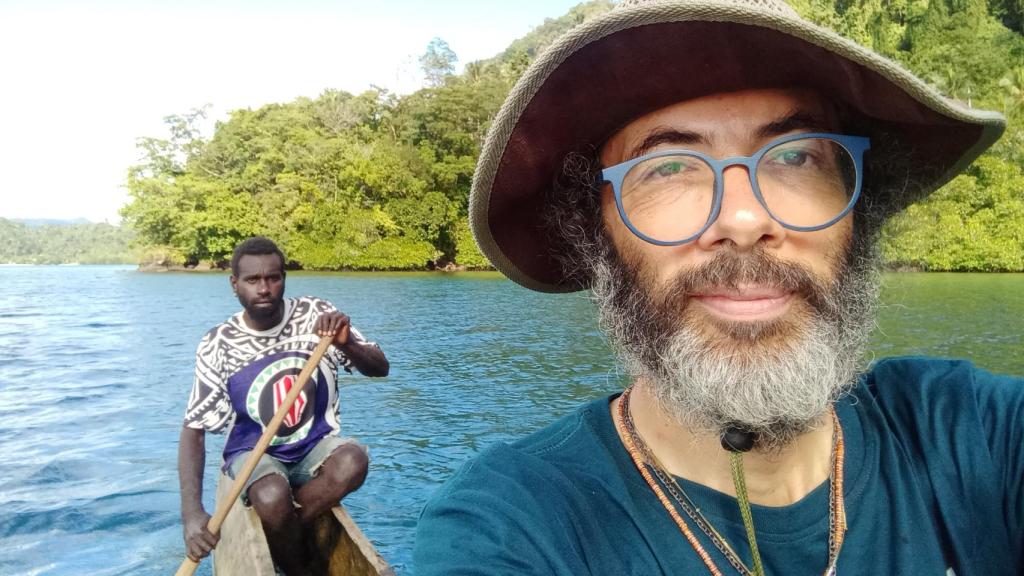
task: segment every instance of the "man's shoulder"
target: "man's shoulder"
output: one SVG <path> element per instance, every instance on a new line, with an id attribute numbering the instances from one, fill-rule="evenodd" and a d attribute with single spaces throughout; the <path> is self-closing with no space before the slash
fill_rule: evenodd
<path id="1" fill-rule="evenodd" d="M 579 550 L 568 526 L 588 522 L 597 506 L 608 505 L 611 488 L 605 484 L 615 483 L 620 475 L 608 471 L 616 464 L 607 456 L 608 430 L 613 425 L 600 419 L 608 415 L 607 398 L 585 404 L 551 424 L 519 440 L 492 446 L 464 465 L 429 499 L 418 522 L 414 560 L 418 570 L 428 574 L 469 573 L 478 573 L 482 561 L 494 573 L 580 573 Z"/>
<path id="2" fill-rule="evenodd" d="M 863 404 L 868 414 L 886 414 L 884 420 L 892 425 L 900 423 L 916 428 L 936 419 L 947 423 L 957 420 L 976 422 L 983 420 L 987 412 L 1000 411 L 1011 405 L 1024 407 L 1024 378 L 997 374 L 978 367 L 970 360 L 914 356 L 883 359 L 874 364 L 853 393 L 854 400 Z"/>
<path id="3" fill-rule="evenodd" d="M 980 386 L 997 385 L 1002 382 L 1021 381 L 1019 377 L 999 375 L 978 367 L 971 360 L 918 356 L 902 356 L 882 359 L 874 364 L 866 375 L 865 380 L 869 388 L 896 394 L 909 394 L 916 397 L 923 393 L 966 393 Z"/>
<path id="4" fill-rule="evenodd" d="M 581 452 L 587 454 L 604 447 L 606 439 L 600 430 L 602 417 L 608 414 L 608 398 L 599 398 L 580 405 L 571 412 L 548 425 L 507 445 L 498 446 L 481 455 L 480 459 L 501 459 L 510 452 L 514 452 L 525 458 L 557 467 L 575 463 L 580 457 Z"/>
<path id="5" fill-rule="evenodd" d="M 582 405 L 553 423 L 522 438 L 509 443 L 500 443 L 490 447 L 468 462 L 435 494 L 435 499 L 449 497 L 464 491 L 484 490 L 499 493 L 530 492 L 534 489 L 550 487 L 552 482 L 573 482 L 574 471 L 595 466 L 594 454 L 604 449 L 604 440 L 594 426 L 602 406 L 607 406 L 607 399 L 599 399 Z"/>
<path id="6" fill-rule="evenodd" d="M 617 465 L 608 455 L 606 423 L 600 421 L 602 408 L 607 413 L 607 399 L 602 399 L 585 404 L 553 423 L 519 440 L 490 447 L 464 465 L 428 500 L 418 524 L 417 548 L 420 554 L 438 561 L 436 550 L 468 549 L 480 557 L 498 557 L 504 553 L 492 548 L 491 535 L 501 533 L 506 541 L 556 532 L 562 523 L 592 512 L 596 502 L 607 502 L 611 489 L 607 484 L 617 482 L 618 475 L 609 471 Z M 554 542 L 557 538 L 545 536 L 540 540 Z"/>
<path id="7" fill-rule="evenodd" d="M 854 390 L 854 396 L 869 401 L 871 405 L 901 411 L 910 408 L 915 412 L 924 408 L 923 404 L 934 397 L 946 397 L 968 394 L 973 387 L 975 367 L 971 361 L 922 356 L 903 356 L 885 358 L 875 362 L 865 374 L 860 385 Z"/>
<path id="8" fill-rule="evenodd" d="M 949 358 L 919 355 L 908 355 L 882 358 L 872 365 L 870 372 L 890 374 L 921 374 L 927 376 L 939 375 L 953 373 L 958 371 L 974 369 L 974 363 L 968 359 Z"/>
<path id="9" fill-rule="evenodd" d="M 288 309 L 290 314 L 288 322 L 299 330 L 311 330 L 314 322 L 322 314 L 336 310 L 336 307 L 328 300 L 315 296 L 306 295 L 287 299 L 289 303 Z"/>
<path id="10" fill-rule="evenodd" d="M 237 323 L 234 315 L 226 320 L 215 325 L 206 331 L 200 340 L 199 347 L 200 351 L 209 346 L 215 345 L 226 338 L 230 338 L 230 334 L 237 331 Z"/>
<path id="11" fill-rule="evenodd" d="M 310 295 L 289 298 L 297 310 L 308 310 L 320 312 L 328 310 L 332 310 L 336 309 L 332 302 L 324 298 Z"/>
<path id="12" fill-rule="evenodd" d="M 878 482 L 891 481 L 905 474 L 900 490 L 917 479 L 920 489 L 931 492 L 943 518 L 965 518 L 976 514 L 985 519 L 982 532 L 1002 529 L 996 519 L 1002 511 L 1015 510 L 1016 518 L 1007 520 L 1019 536 L 1024 510 L 1019 498 L 1024 494 L 1020 480 L 1024 464 L 1020 449 L 1024 435 L 1020 414 L 1024 414 L 1024 378 L 991 373 L 969 361 L 921 357 L 890 358 L 877 363 L 859 386 L 851 403 L 859 415 L 852 430 L 863 429 L 863 440 L 878 460 L 877 467 L 888 471 Z"/>
<path id="13" fill-rule="evenodd" d="M 587 425 L 596 407 L 606 402 L 602 399 L 589 401 L 578 406 L 571 412 L 561 417 L 554 422 L 530 434 L 511 443 L 510 447 L 524 454 L 539 458 L 549 458 L 552 453 L 556 453 L 562 450 L 571 450 L 576 449 L 574 445 L 582 441 L 589 442 L 593 438 Z"/>

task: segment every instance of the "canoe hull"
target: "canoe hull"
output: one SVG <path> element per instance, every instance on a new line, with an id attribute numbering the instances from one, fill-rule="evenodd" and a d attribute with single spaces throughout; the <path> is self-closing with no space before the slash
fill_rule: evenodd
<path id="1" fill-rule="evenodd" d="M 329 566 L 328 575 L 333 576 L 390 576 L 394 573 L 354 522 L 344 508 L 339 505 L 316 520 L 313 529 L 320 558 L 318 565 Z M 232 508 L 221 528 L 221 539 L 213 554 L 214 576 L 274 576 L 275 572 L 259 519 L 254 511 L 237 502 Z M 223 474 L 218 484 L 217 496 L 219 501 L 227 496 L 232 480 Z"/>

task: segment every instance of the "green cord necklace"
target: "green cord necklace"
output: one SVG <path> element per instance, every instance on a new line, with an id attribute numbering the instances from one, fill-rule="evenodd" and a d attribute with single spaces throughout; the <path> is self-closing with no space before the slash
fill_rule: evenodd
<path id="1" fill-rule="evenodd" d="M 748 568 L 717 530 L 712 526 L 648 447 L 636 429 L 629 407 L 630 387 L 621 395 L 618 410 L 613 413 L 616 426 L 635 465 L 689 542 L 713 575 L 721 574 L 711 558 L 696 539 L 665 494 L 666 489 L 677 504 L 726 558 L 733 567 L 743 576 L 764 576 L 764 570 L 757 544 L 743 468 L 742 453 L 730 452 L 731 473 L 752 557 L 753 569 Z M 842 485 L 843 481 L 844 445 L 840 423 L 836 414 L 832 410 L 833 430 L 832 465 L 830 475 L 829 521 L 830 525 L 827 562 L 825 576 L 834 576 L 836 564 L 846 530 L 846 519 Z"/>
<path id="2" fill-rule="evenodd" d="M 751 508 L 745 482 L 742 456 L 741 452 L 730 452 L 731 473 L 743 522 L 752 556 L 753 566 L 753 573 L 757 576 L 764 576 L 764 571 L 753 524 Z"/>

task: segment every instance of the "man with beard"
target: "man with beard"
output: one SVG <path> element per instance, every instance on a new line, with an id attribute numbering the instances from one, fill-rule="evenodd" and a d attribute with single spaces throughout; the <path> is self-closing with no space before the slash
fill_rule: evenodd
<path id="1" fill-rule="evenodd" d="M 419 522 L 414 558 L 419 576 L 486 574 L 1011 574 L 1024 563 L 1024 381 L 990 374 L 963 361 L 897 357 L 861 367 L 878 287 L 876 239 L 886 218 L 947 182 L 1000 137 L 1003 117 L 952 102 L 882 57 L 803 20 L 779 0 L 753 2 L 624 0 L 609 13 L 574 28 L 545 51 L 524 74 L 495 119 L 477 167 L 470 203 L 471 224 L 480 247 L 498 269 L 525 287 L 554 293 L 592 288 L 601 325 L 631 378 L 626 392 L 589 403 L 558 422 L 516 443 L 494 447 L 463 468 L 428 503 Z"/>
<path id="2" fill-rule="evenodd" d="M 255 237 L 241 242 L 232 253 L 230 284 L 244 309 L 205 334 L 196 353 L 196 374 L 179 443 L 179 473 L 184 534 L 188 557 L 198 560 L 208 554 L 219 540 L 206 527 L 210 517 L 202 507 L 202 482 L 205 457 L 205 431 L 218 432 L 231 428 L 224 449 L 223 469 L 232 479 L 237 475 L 321 337 L 335 334 L 335 339 L 248 480 L 242 494 L 244 502 L 254 508 L 260 518 L 274 563 L 287 575 L 318 574 L 319 568 L 310 566 L 309 542 L 302 528 L 362 484 L 368 469 L 367 449 L 351 438 L 339 437 L 338 400 L 335 380 L 339 367 L 350 373 L 353 367 L 368 376 L 387 376 L 390 365 L 377 344 L 367 341 L 331 303 L 314 297 L 285 298 L 285 257 L 278 247 L 267 238 Z M 347 336 L 341 328 L 350 326 Z"/>

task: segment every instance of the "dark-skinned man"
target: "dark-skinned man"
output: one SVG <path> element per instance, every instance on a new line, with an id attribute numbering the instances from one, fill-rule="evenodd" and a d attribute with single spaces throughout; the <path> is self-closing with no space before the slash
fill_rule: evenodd
<path id="1" fill-rule="evenodd" d="M 367 342 L 346 316 L 327 301 L 310 297 L 285 299 L 285 257 L 278 247 L 267 238 L 255 237 L 241 242 L 233 252 L 230 282 L 243 310 L 209 331 L 200 342 L 196 356 L 196 373 L 179 442 L 179 471 L 183 527 L 188 556 L 196 560 L 208 555 L 219 539 L 206 529 L 210 517 L 201 502 L 206 432 L 230 431 L 225 444 L 223 470 L 234 479 L 321 337 L 335 333 L 335 341 L 287 415 L 266 453 L 261 457 L 242 494 L 243 500 L 254 508 L 260 518 L 274 563 L 288 576 L 313 574 L 303 526 L 363 484 L 368 468 L 367 449 L 353 439 L 337 436 L 339 428 L 336 377 L 339 367 L 350 373 L 352 368 L 367 376 L 387 376 L 390 364 L 376 343 Z"/>

